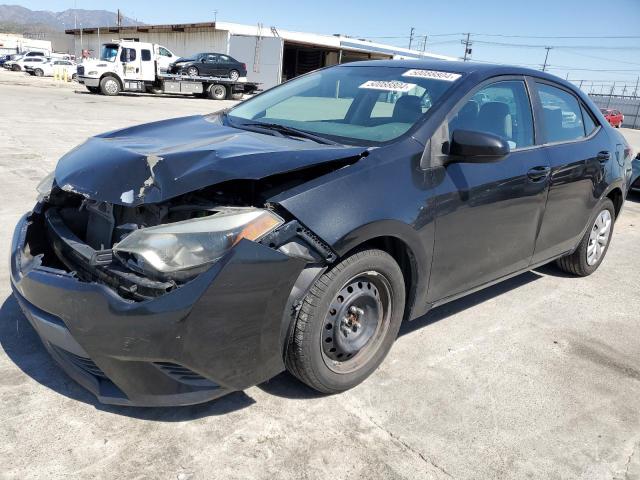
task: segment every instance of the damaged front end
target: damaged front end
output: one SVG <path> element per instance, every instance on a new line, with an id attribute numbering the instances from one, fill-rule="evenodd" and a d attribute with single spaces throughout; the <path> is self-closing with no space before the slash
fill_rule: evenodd
<path id="1" fill-rule="evenodd" d="M 283 370 L 283 348 L 291 319 L 310 285 L 337 256 L 331 248 L 271 198 L 356 163 L 363 155 L 353 149 L 312 145 L 306 142 L 222 129 L 211 131 L 210 121 L 200 117 L 162 122 L 94 138 L 65 156 L 59 163 L 54 176 L 40 186 L 39 204 L 18 223 L 12 245 L 11 280 L 16 299 L 50 353 L 72 378 L 94 393 L 101 402 L 130 405 L 177 405 L 198 403 L 263 382 Z M 151 147 L 144 139 L 150 130 L 160 142 L 174 130 L 187 129 L 195 140 L 188 144 Z"/>

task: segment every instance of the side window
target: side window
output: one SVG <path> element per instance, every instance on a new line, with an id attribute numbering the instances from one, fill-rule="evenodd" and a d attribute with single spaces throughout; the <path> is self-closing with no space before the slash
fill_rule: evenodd
<path id="1" fill-rule="evenodd" d="M 570 93 L 559 88 L 551 86 L 547 84 L 537 83 L 538 92 L 543 108 L 543 130 L 545 134 L 545 141 L 548 143 L 577 140 L 586 136 L 582 116 L 581 108 L 576 97 Z"/>
<path id="2" fill-rule="evenodd" d="M 123 48 L 121 52 L 120 58 L 121 62 L 131 62 L 136 60 L 136 50 L 131 48 Z"/>
<path id="3" fill-rule="evenodd" d="M 151 54 L 150 50 L 143 49 L 142 51 L 141 49 L 141 60 L 144 61 L 151 61 Z"/>
<path id="4" fill-rule="evenodd" d="M 490 133 L 500 136 L 508 141 L 512 149 L 528 147 L 534 145 L 534 134 L 532 114 L 529 98 L 524 81 L 515 80 L 513 81 L 502 81 L 491 84 L 483 88 L 478 92 L 459 109 L 449 121 L 449 132 L 450 136 L 455 130 L 470 130 Z"/>
<path id="5" fill-rule="evenodd" d="M 158 51 L 159 55 L 163 56 L 170 57 L 172 56 L 170 52 L 164 48 L 163 47 L 159 47 Z"/>
<path id="6" fill-rule="evenodd" d="M 219 57 L 219 61 L 222 62 L 229 62 L 230 60 L 230 58 L 224 55 L 220 55 Z"/>
<path id="7" fill-rule="evenodd" d="M 597 128 L 597 124 L 588 110 L 585 106 L 581 104 L 582 116 L 584 126 L 585 130 L 586 136 L 588 136 Z"/>

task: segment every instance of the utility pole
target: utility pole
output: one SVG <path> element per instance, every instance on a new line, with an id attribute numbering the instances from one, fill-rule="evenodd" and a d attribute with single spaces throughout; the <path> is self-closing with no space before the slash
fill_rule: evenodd
<path id="1" fill-rule="evenodd" d="M 218 11 L 217 9 L 213 11 L 214 15 L 214 26 L 217 22 L 217 15 Z"/>
<path id="2" fill-rule="evenodd" d="M 117 12 L 117 27 L 120 27 L 122 22 L 122 19 L 120 9 L 118 9 Z"/>
<path id="3" fill-rule="evenodd" d="M 579 89 L 582 89 L 582 87 L 584 80 L 580 80 Z"/>
<path id="4" fill-rule="evenodd" d="M 409 46 L 409 51 L 412 47 L 412 45 L 414 37 L 415 27 L 411 27 L 410 31 Z"/>
<path id="5" fill-rule="evenodd" d="M 427 39 L 428 38 L 427 35 L 425 35 L 423 41 L 422 52 L 424 53 L 426 51 Z"/>
<path id="6" fill-rule="evenodd" d="M 611 101 L 613 95 L 615 90 L 616 81 L 614 81 L 612 86 L 611 89 L 607 105 L 606 109 L 607 108 L 609 108 Z"/>
<path id="7" fill-rule="evenodd" d="M 470 33 L 466 33 L 466 40 L 461 40 L 461 43 L 464 45 L 465 49 L 464 54 L 463 61 L 467 62 L 467 56 L 471 54 L 473 50 L 469 47 L 473 44 L 470 41 Z"/>
<path id="8" fill-rule="evenodd" d="M 544 47 L 546 50 L 545 58 L 544 63 L 542 69 L 543 72 L 546 71 L 548 58 L 549 52 L 552 47 Z"/>

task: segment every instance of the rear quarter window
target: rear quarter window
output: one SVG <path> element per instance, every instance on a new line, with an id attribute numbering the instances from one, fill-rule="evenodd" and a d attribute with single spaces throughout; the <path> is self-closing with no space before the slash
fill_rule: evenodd
<path id="1" fill-rule="evenodd" d="M 544 83 L 537 82 L 537 87 L 543 111 L 543 129 L 546 143 L 552 143 L 578 140 L 586 136 L 583 120 L 582 109 L 578 100 L 574 95 L 563 89 Z"/>

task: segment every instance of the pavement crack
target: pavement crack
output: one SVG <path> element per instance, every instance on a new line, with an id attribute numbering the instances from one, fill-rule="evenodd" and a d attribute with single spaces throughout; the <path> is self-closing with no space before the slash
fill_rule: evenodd
<path id="1" fill-rule="evenodd" d="M 636 443 L 638 444 L 635 444 L 629 456 L 628 457 L 625 467 L 624 477 L 622 478 L 626 479 L 629 478 L 628 474 L 631 462 L 632 459 L 635 454 L 640 443 Z"/>
<path id="2" fill-rule="evenodd" d="M 454 478 L 445 468 L 439 465 L 418 450 L 417 450 L 401 438 L 380 424 L 376 421 L 370 416 L 366 415 L 367 419 L 374 425 L 379 429 L 385 432 L 390 437 L 395 441 L 399 443 L 408 450 L 419 457 L 422 461 L 431 466 L 437 469 L 450 478 Z"/>

